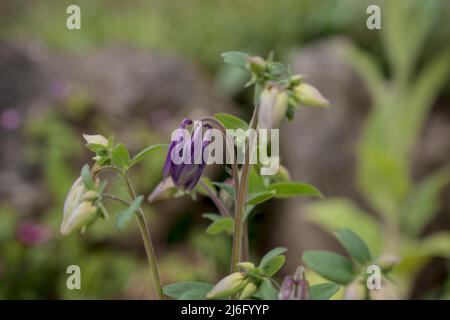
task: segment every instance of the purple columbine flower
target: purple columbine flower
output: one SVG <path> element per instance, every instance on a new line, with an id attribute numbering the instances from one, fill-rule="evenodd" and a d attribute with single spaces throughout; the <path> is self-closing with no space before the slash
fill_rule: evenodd
<path id="1" fill-rule="evenodd" d="M 190 119 L 185 119 L 180 123 L 180 128 L 172 138 L 163 171 L 164 178 L 170 176 L 175 186 L 180 189 L 188 192 L 194 189 L 202 174 L 206 165 L 206 159 L 203 159 L 203 152 L 210 142 L 209 133 L 202 137 L 203 133 L 202 131 L 203 127 L 210 128 L 209 126 L 204 126 L 200 123 L 194 124 L 193 135 L 192 139 L 185 128 L 193 123 Z"/>
<path id="2" fill-rule="evenodd" d="M 309 285 L 306 279 L 304 269 L 301 265 L 295 273 L 294 277 L 290 276 L 285 277 L 282 284 L 279 294 L 279 300 L 305 300 L 309 299 Z"/>

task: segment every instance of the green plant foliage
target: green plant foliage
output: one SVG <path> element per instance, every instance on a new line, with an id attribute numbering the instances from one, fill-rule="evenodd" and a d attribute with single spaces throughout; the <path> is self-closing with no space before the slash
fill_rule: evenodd
<path id="1" fill-rule="evenodd" d="M 370 251 L 365 243 L 355 233 L 348 229 L 343 229 L 336 231 L 336 237 L 353 258 L 359 263 L 364 264 L 370 262 L 372 258 Z"/>
<path id="2" fill-rule="evenodd" d="M 249 125 L 243 120 L 235 116 L 229 114 L 223 113 L 218 113 L 213 116 L 218 120 L 219 120 L 226 129 L 235 129 L 233 130 L 240 129 L 245 130 L 249 129 Z"/>
<path id="3" fill-rule="evenodd" d="M 135 212 L 137 212 L 140 207 L 143 200 L 143 196 L 141 195 L 140 195 L 132 202 L 128 208 L 118 214 L 116 218 L 116 224 L 115 224 L 117 229 L 122 230 L 126 227 L 131 219 L 131 218 Z"/>
<path id="4" fill-rule="evenodd" d="M 339 284 L 345 285 L 351 282 L 355 276 L 353 267 L 351 261 L 335 253 L 328 252 L 322 251 L 306 251 L 303 255 L 303 260 L 307 266 L 320 275 L 325 278 L 331 281 L 335 282 Z"/>
<path id="5" fill-rule="evenodd" d="M 334 283 L 323 283 L 315 285 L 314 285 L 310 287 L 310 292 L 311 300 L 329 300 L 339 289 L 339 285 L 338 285 Z"/>
<path id="6" fill-rule="evenodd" d="M 124 169 L 128 167 L 130 163 L 130 156 L 128 151 L 124 144 L 120 143 L 113 148 L 111 157 L 113 164 L 120 168 Z"/>
<path id="7" fill-rule="evenodd" d="M 209 283 L 193 281 L 187 281 L 183 282 L 180 282 L 167 285 L 163 288 L 164 294 L 172 298 L 180 300 L 206 300 L 206 296 L 209 291 L 211 291 L 214 286 Z"/>
<path id="8" fill-rule="evenodd" d="M 274 197 L 279 199 L 300 196 L 305 196 L 324 197 L 319 190 L 313 186 L 305 183 L 291 182 L 278 182 L 269 185 L 267 190 L 272 190 L 276 191 Z"/>

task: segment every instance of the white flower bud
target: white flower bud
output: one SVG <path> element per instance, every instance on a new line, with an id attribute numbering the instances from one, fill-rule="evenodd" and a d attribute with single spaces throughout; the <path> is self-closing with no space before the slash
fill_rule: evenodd
<path id="1" fill-rule="evenodd" d="M 97 210 L 96 206 L 90 202 L 84 201 L 75 207 L 74 211 L 69 213 L 65 219 L 64 219 L 60 229 L 60 232 L 65 235 L 66 235 L 73 231 L 83 227 L 93 218 L 94 218 Z"/>
<path id="2" fill-rule="evenodd" d="M 108 145 L 108 139 L 101 135 L 91 135 L 83 134 L 83 137 L 87 143 L 87 145 L 97 145 L 105 147 L 109 146 Z"/>
<path id="3" fill-rule="evenodd" d="M 288 96 L 286 92 L 282 90 L 275 86 L 271 86 L 264 89 L 261 94 L 260 105 L 258 120 L 259 128 L 264 129 L 269 129 L 278 128 L 286 115 L 286 113 L 288 106 Z"/>
<path id="4" fill-rule="evenodd" d="M 88 191 L 84 185 L 82 178 L 80 176 L 74 183 L 69 191 L 64 203 L 63 221 L 61 225 L 60 232 L 65 235 L 69 234 L 72 231 L 80 228 L 87 224 L 95 215 L 97 210 L 96 206 L 91 202 L 98 197 L 97 191 Z"/>
<path id="5" fill-rule="evenodd" d="M 216 285 L 207 295 L 207 299 L 215 299 L 227 297 L 237 293 L 238 292 L 243 289 L 247 282 L 245 274 L 240 272 L 236 272 L 231 274 L 219 281 Z"/>

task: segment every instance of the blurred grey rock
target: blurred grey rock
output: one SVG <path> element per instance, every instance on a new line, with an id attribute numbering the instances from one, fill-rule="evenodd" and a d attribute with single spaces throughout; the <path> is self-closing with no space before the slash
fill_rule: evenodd
<path id="1" fill-rule="evenodd" d="M 39 150 L 41 141 L 24 132 L 25 126 L 47 111 L 55 112 L 76 136 L 82 132 L 92 133 L 97 130 L 103 130 L 105 135 L 113 134 L 128 145 L 132 151 L 143 146 L 141 141 L 136 141 L 137 127 L 152 132 L 156 140 L 163 142 L 169 141 L 171 131 L 186 117 L 194 118 L 220 111 L 232 111 L 235 107 L 230 101 L 216 92 L 208 76 L 191 62 L 181 57 L 152 53 L 130 48 L 124 45 L 115 45 L 94 51 L 74 54 L 55 52 L 50 50 L 39 42 L 28 41 L 26 42 L 0 42 L 0 115 L 2 119 L 0 142 L 0 202 L 12 202 L 13 206 L 24 213 L 39 212 L 42 207 L 53 201 L 43 185 L 43 176 L 42 167 L 38 164 L 32 164 L 27 161 L 26 148 L 32 144 Z M 69 105 L 77 98 L 89 108 L 74 118 Z M 74 172 L 80 169 L 75 165 L 86 161 L 87 151 L 77 159 L 70 159 L 74 165 Z M 17 190 L 28 190 L 26 198 L 17 196 Z M 82 143 L 80 134 L 79 141 L 73 141 L 74 148 Z"/>

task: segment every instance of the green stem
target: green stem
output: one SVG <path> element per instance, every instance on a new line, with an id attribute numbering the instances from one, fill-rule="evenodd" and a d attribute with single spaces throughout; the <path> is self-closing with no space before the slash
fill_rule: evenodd
<path id="1" fill-rule="evenodd" d="M 150 270 L 152 275 L 155 292 L 156 295 L 159 300 L 164 300 L 164 296 L 159 274 L 155 252 L 148 227 L 145 218 L 144 213 L 141 207 L 140 208 L 136 215 L 139 227 L 144 244 L 148 262 Z M 136 195 L 126 172 L 123 174 L 128 190 L 130 196 L 133 201 L 136 197 Z"/>
<path id="2" fill-rule="evenodd" d="M 112 194 L 103 193 L 102 196 L 102 197 L 106 198 L 120 202 L 125 205 L 128 206 L 130 206 L 130 202 L 123 198 Z"/>
<path id="3" fill-rule="evenodd" d="M 251 167 L 250 162 L 250 153 L 252 152 L 253 142 L 250 135 L 249 140 L 246 144 L 245 155 L 245 160 L 242 169 L 239 186 L 236 197 L 234 228 L 232 250 L 231 273 L 234 273 L 238 271 L 238 264 L 241 260 L 243 237 L 244 239 L 244 222 L 243 220 L 248 189 L 248 180 Z M 258 107 L 255 107 L 250 126 L 252 129 L 256 129 L 257 121 Z"/>
<path id="4" fill-rule="evenodd" d="M 249 246 L 248 227 L 248 221 L 246 218 L 243 223 L 243 239 L 241 257 L 242 261 L 249 261 Z"/>

